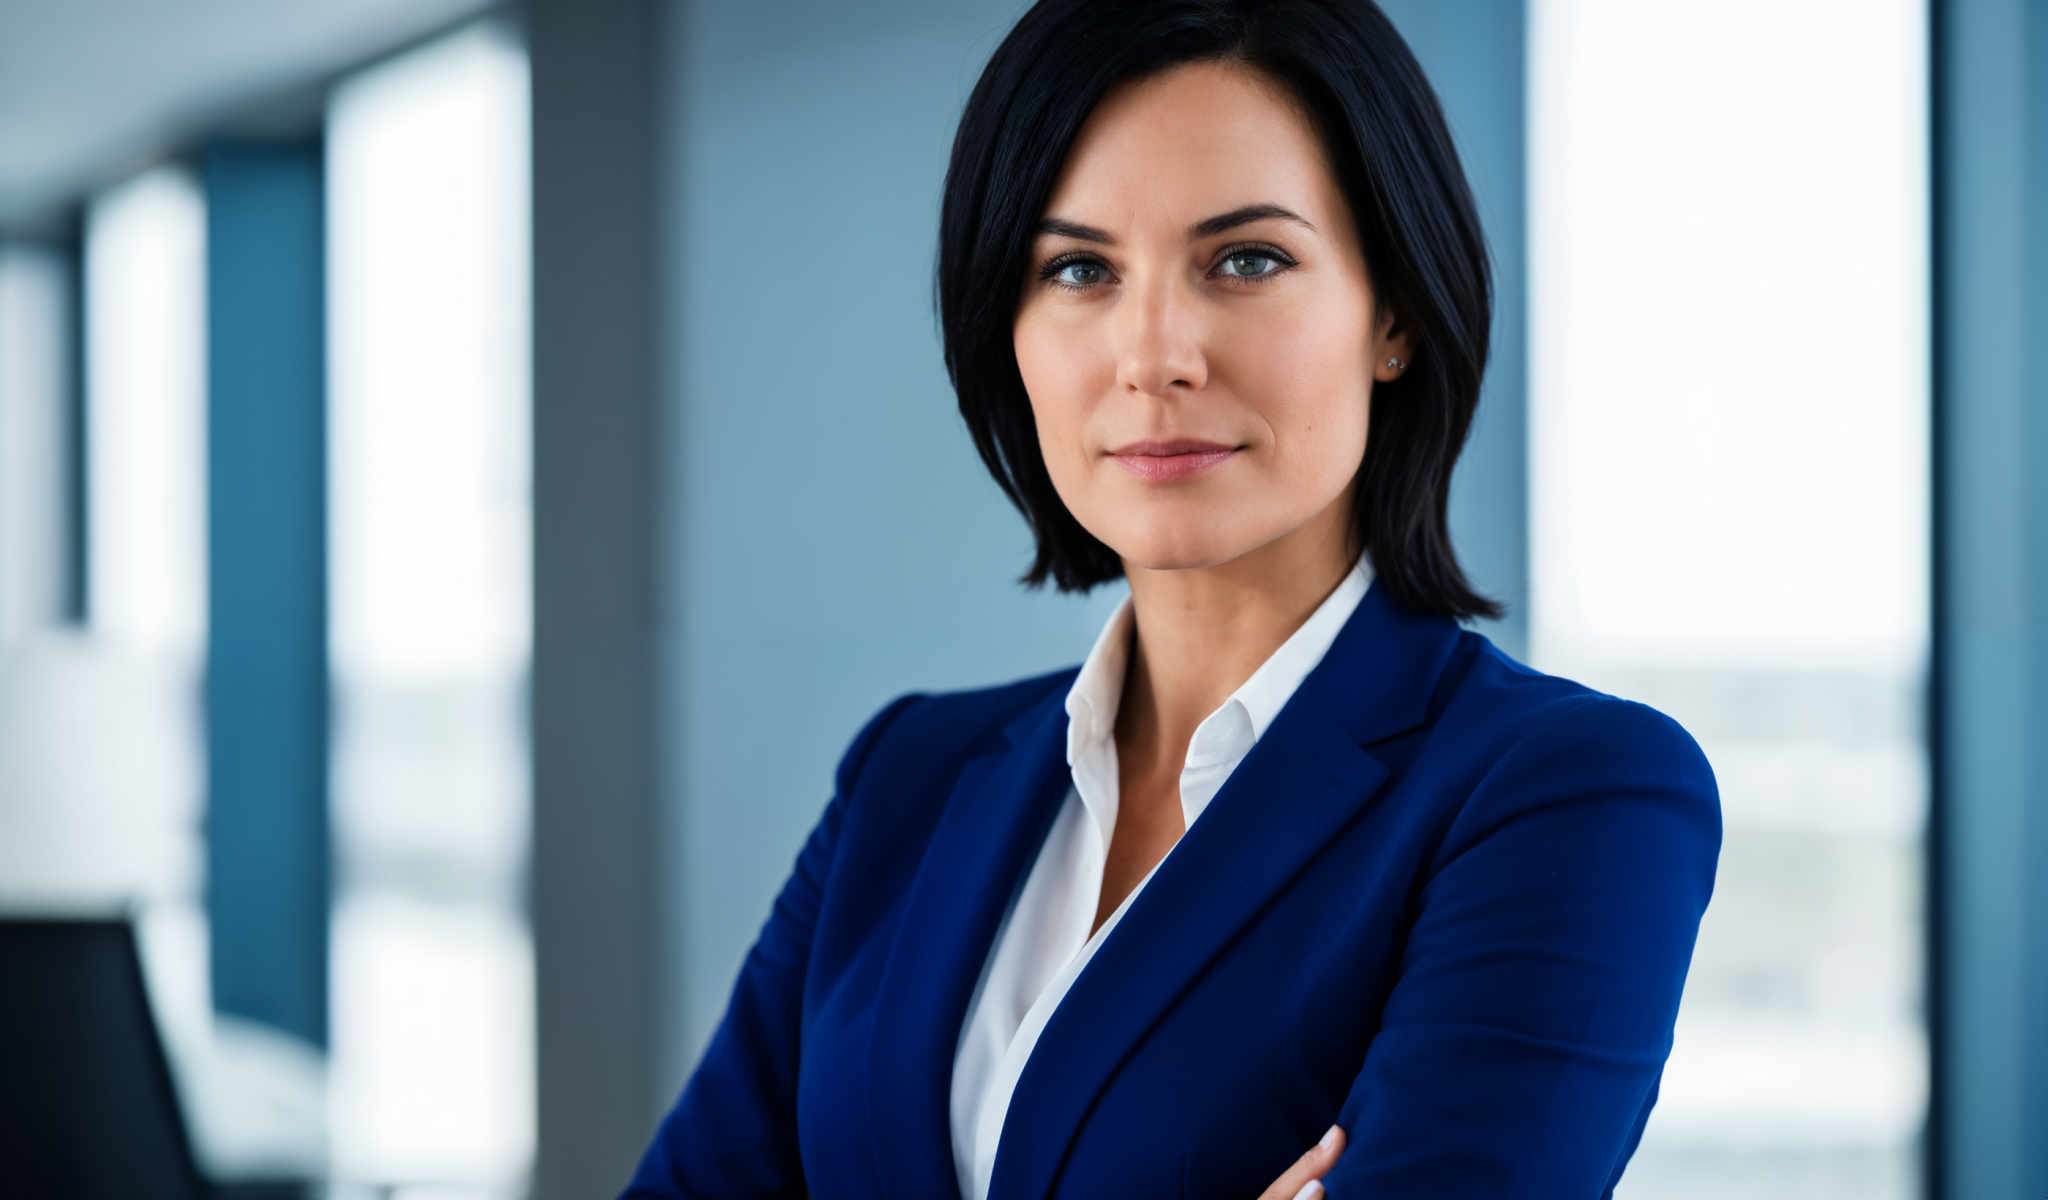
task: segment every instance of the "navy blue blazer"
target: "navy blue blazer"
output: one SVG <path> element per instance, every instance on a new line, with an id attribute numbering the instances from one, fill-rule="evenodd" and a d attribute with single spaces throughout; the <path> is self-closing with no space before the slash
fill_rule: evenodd
<path id="1" fill-rule="evenodd" d="M 1527 668 L 1452 620 L 1401 610 L 1375 582 L 1320 661 L 1161 865 L 1054 1012 L 1017 1083 L 1000 1138 L 989 1200 L 1176 1196 L 1252 1200 L 1336 1122 L 1349 1142 L 1323 1181 L 1331 1200 L 1476 1197 L 1595 1198 L 1611 1193 L 1652 1109 L 1722 838 L 1718 791 L 1708 762 L 1685 729 L 1657 710 Z M 949 1127 L 950 1076 L 960 1027 L 996 930 L 1069 787 L 1063 700 L 1079 665 L 996 687 L 896 697 L 867 720 L 837 766 L 835 790 L 745 959 L 719 1027 L 627 1186 L 626 1197 L 958 1198 Z"/>

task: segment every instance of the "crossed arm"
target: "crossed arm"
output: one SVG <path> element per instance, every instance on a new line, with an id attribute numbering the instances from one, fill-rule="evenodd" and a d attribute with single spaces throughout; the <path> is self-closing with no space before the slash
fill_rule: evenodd
<path id="1" fill-rule="evenodd" d="M 865 758 L 883 730 L 921 693 L 912 692 L 893 699 L 870 717 L 848 746 L 835 771 L 835 791 L 803 847 L 741 969 L 724 1016 L 693 1076 L 657 1131 L 620 1200 L 724 1200 L 729 1197 L 806 1197 L 799 1156 L 796 1095 L 804 976 L 822 889 L 836 852 L 845 804 Z"/>
<path id="2" fill-rule="evenodd" d="M 1595 694 L 1562 702 L 1498 759 L 1467 800 L 1437 855 L 1377 1034 L 1338 1119 L 1349 1140 L 1321 1181 L 1333 1200 L 1391 1197 L 1601 1197 L 1642 1134 L 1642 1117 L 1658 1086 L 1699 924 L 1712 889 L 1722 835 L 1717 786 L 1703 753 L 1679 725 L 1647 706 Z"/>

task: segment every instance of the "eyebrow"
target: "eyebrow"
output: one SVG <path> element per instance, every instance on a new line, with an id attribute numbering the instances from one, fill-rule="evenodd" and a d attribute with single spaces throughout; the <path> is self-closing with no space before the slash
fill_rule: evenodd
<path id="1" fill-rule="evenodd" d="M 1314 225 L 1293 211 L 1272 203 L 1258 203 L 1244 206 L 1197 222 L 1188 228 L 1187 235 L 1189 240 L 1212 236 L 1242 225 L 1265 219 L 1279 218 L 1294 221 L 1314 231 Z M 1109 245 L 1117 244 L 1112 234 L 1098 228 L 1049 216 L 1039 223 L 1036 233 L 1059 235 Z"/>

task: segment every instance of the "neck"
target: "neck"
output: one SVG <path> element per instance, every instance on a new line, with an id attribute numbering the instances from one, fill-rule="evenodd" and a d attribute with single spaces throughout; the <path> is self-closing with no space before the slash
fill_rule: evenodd
<path id="1" fill-rule="evenodd" d="M 1177 776 L 1196 727 L 1263 664 L 1333 591 L 1356 561 L 1357 550 L 1343 537 L 1310 537 L 1305 529 L 1227 563 L 1211 567 L 1160 570 L 1127 566 L 1136 623 L 1115 726 L 1120 761 L 1142 774 L 1162 778 Z"/>

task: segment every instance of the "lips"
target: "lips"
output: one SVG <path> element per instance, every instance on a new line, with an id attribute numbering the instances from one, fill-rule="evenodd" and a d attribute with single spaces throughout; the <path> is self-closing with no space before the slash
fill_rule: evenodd
<path id="1" fill-rule="evenodd" d="M 1136 444 L 1111 454 L 1112 460 L 1138 477 L 1151 482 L 1169 482 L 1198 474 L 1233 456 L 1238 448 L 1213 443 L 1190 441 L 1156 441 Z"/>
<path id="2" fill-rule="evenodd" d="M 1236 448 L 1231 445 L 1196 439 L 1141 440 L 1116 449 L 1110 453 L 1120 456 L 1131 455 L 1156 457 L 1227 452 Z"/>

